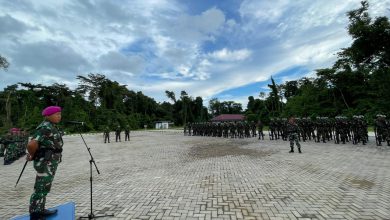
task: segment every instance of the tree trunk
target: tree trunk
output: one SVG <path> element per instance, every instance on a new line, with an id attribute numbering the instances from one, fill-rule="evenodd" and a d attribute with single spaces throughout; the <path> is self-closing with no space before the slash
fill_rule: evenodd
<path id="1" fill-rule="evenodd" d="M 338 88 L 339 92 L 340 91 L 343 101 L 347 108 L 348 110 L 349 108 L 349 106 L 346 101 L 342 91 Z"/>
<path id="2" fill-rule="evenodd" d="M 9 92 L 7 97 L 6 104 L 6 127 L 10 127 L 12 126 L 11 115 L 11 101 L 10 103 L 11 92 Z"/>

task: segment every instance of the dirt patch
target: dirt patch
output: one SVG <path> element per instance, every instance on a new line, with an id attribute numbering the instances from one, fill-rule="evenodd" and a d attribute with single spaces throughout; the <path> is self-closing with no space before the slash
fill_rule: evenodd
<path id="1" fill-rule="evenodd" d="M 316 165 L 310 164 L 306 164 L 308 165 L 302 166 L 302 168 L 303 170 L 311 174 L 318 174 L 322 172 L 323 170 L 321 168 L 314 166 Z"/>
<path id="2" fill-rule="evenodd" d="M 355 188 L 362 189 L 370 189 L 376 184 L 373 182 L 368 180 L 362 179 L 353 179 L 349 180 L 350 185 Z"/>
<path id="3" fill-rule="evenodd" d="M 304 218 L 313 219 L 317 219 L 317 216 L 313 214 L 302 214 L 301 217 Z"/>
<path id="4" fill-rule="evenodd" d="M 210 143 L 197 143 L 189 149 L 188 156 L 193 159 L 204 159 L 217 157 L 232 156 L 247 156 L 259 158 L 269 156 L 275 152 L 268 150 L 262 150 L 260 149 L 258 150 L 246 148 L 243 147 L 249 143 L 243 142 L 226 142 L 224 143 L 218 142 Z"/>

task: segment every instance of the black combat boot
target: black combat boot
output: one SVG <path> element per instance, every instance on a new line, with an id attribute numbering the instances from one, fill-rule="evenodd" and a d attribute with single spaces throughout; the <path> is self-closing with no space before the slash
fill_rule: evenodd
<path id="1" fill-rule="evenodd" d="M 30 220 L 46 220 L 45 216 L 40 213 L 30 213 Z"/>
<path id="2" fill-rule="evenodd" d="M 298 148 L 298 152 L 301 153 L 302 153 L 301 148 Z"/>
<path id="3" fill-rule="evenodd" d="M 41 214 L 44 216 L 48 216 L 56 214 L 58 210 L 57 209 L 47 210 L 49 209 L 44 209 L 43 213 Z"/>
<path id="4" fill-rule="evenodd" d="M 292 146 L 291 149 L 289 152 L 290 153 L 294 153 L 294 148 Z"/>

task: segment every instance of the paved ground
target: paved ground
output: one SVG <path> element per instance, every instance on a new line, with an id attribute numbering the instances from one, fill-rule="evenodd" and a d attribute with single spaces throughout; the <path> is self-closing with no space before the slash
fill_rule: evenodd
<path id="1" fill-rule="evenodd" d="M 390 147 L 376 147 L 372 141 L 367 146 L 340 145 L 309 142 L 303 143 L 303 154 L 288 154 L 288 143 L 281 140 L 276 141 L 251 139 L 229 139 L 206 137 L 193 137 L 183 136 L 181 132 L 143 132 L 133 132 L 130 142 L 102 144 L 102 135 L 85 135 L 85 139 L 91 149 L 101 173 L 99 176 L 94 169 L 94 206 L 95 214 L 107 213 L 116 215 L 113 219 L 390 219 Z M 76 202 L 76 217 L 87 216 L 90 211 L 89 203 L 89 170 L 88 153 L 80 138 L 76 136 L 65 136 L 64 155 L 54 182 L 52 190 L 47 199 L 47 205 L 52 206 L 69 201 Z M 6 219 L 26 212 L 34 181 L 34 172 L 30 163 L 16 189 L 14 185 L 24 162 L 21 159 L 9 166 L 0 165 L 0 219 Z"/>

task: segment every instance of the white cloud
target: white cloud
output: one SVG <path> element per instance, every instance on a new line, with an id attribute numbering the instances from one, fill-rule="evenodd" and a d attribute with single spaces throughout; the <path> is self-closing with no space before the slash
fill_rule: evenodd
<path id="1" fill-rule="evenodd" d="M 251 51 L 247 49 L 243 49 L 239 50 L 231 51 L 226 48 L 221 49 L 223 50 L 215 51 L 213 52 L 208 54 L 209 57 L 217 60 L 226 61 L 239 61 L 244 60 L 251 56 Z"/>
<path id="2" fill-rule="evenodd" d="M 128 85 L 128 88 L 142 91 L 158 100 L 166 100 L 164 90 L 173 90 L 178 93 L 183 89 L 193 96 L 209 98 L 223 91 L 256 82 L 268 80 L 270 76 L 287 69 L 302 66 L 311 73 L 318 68 L 329 67 L 336 59 L 335 53 L 343 47 L 348 47 L 351 41 L 346 30 L 348 24 L 347 11 L 360 7 L 359 1 L 354 0 L 338 1 L 340 0 L 315 1 L 305 0 L 292 2 L 287 0 L 266 1 L 244 0 L 239 8 L 231 9 L 242 17 L 235 17 L 216 5 L 201 12 L 195 12 L 184 6 L 185 1 L 154 0 L 94 1 L 60 0 L 48 4 L 37 1 L 4 1 L 0 6 L 0 44 L 1 52 L 11 63 L 9 70 L 1 74 L 0 88 L 21 81 L 27 81 L 39 83 L 65 82 L 69 85 L 76 86 L 76 75 L 93 72 L 106 73 L 109 78 Z M 375 16 L 389 15 L 390 1 L 370 0 L 370 13 Z M 283 78 L 289 80 L 297 75 Z M 241 95 L 241 100 L 249 95 Z M 238 100 L 236 96 L 231 99 Z"/>
<path id="3" fill-rule="evenodd" d="M 118 70 L 129 73 L 135 73 L 135 74 L 139 73 L 143 71 L 145 61 L 142 57 L 135 55 L 131 55 L 127 56 L 121 53 L 114 51 L 112 51 L 99 57 L 99 62 L 98 60 L 99 65 L 102 69 L 103 70 Z"/>
<path id="4" fill-rule="evenodd" d="M 257 23 L 270 22 L 275 22 L 280 19 L 285 12 L 288 8 L 289 7 L 291 7 L 291 2 L 288 0 L 280 0 L 266 1 L 248 0 L 244 0 L 240 7 L 239 11 L 242 17 L 248 17 L 251 19 L 256 19 Z"/>

